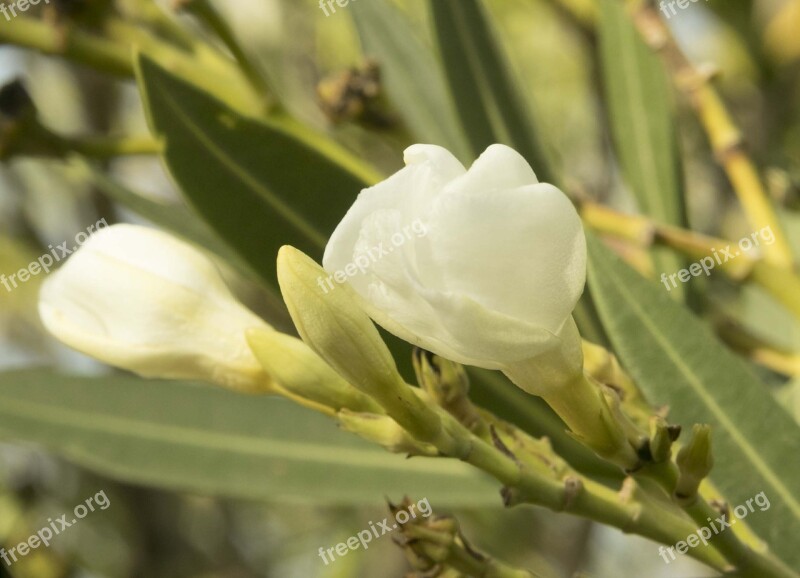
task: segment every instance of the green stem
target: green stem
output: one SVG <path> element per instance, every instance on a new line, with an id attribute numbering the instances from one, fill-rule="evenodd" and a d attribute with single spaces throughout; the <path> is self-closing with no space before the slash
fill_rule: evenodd
<path id="1" fill-rule="evenodd" d="M 722 528 L 720 532 L 715 534 L 712 539 L 714 545 L 736 569 L 737 575 L 743 578 L 798 578 L 797 574 L 771 555 L 757 552 L 741 541 L 732 528 Z M 722 515 L 715 509 L 699 494 L 689 499 L 679 500 L 673 496 L 678 477 L 678 468 L 672 461 L 663 463 L 647 466 L 636 474 L 656 481 L 663 490 L 675 500 L 696 524 L 698 528 L 708 527 L 709 519 L 714 520 Z M 727 513 L 726 520 L 731 517 Z"/>
<path id="2" fill-rule="evenodd" d="M 599 385 L 593 382 L 582 370 L 576 375 L 558 375 L 553 363 L 554 370 L 545 375 L 540 372 L 543 355 L 529 360 L 511 365 L 504 369 L 504 373 L 519 387 L 542 397 L 581 442 L 600 456 L 626 470 L 636 469 L 639 465 L 639 458 L 604 397 Z M 557 385 L 544 387 L 544 383 L 557 383 Z"/>
<path id="3" fill-rule="evenodd" d="M 569 478 L 567 483 L 545 477 L 524 469 L 513 459 L 473 436 L 471 450 L 468 455 L 461 457 L 464 461 L 491 475 L 511 490 L 511 503 L 529 503 L 543 506 L 555 511 L 563 511 L 615 527 L 626 533 L 634 533 L 664 544 L 673 544 L 694 532 L 696 528 L 687 519 L 674 515 L 673 511 L 660 506 L 653 502 L 626 501 L 614 491 L 598 483 L 576 477 Z M 724 570 L 730 566 L 724 557 L 712 546 L 701 545 L 691 551 L 689 555 L 718 570 Z"/>
<path id="4" fill-rule="evenodd" d="M 134 10 L 134 18 L 152 28 L 159 36 L 169 39 L 179 46 L 186 49 L 194 51 L 201 51 L 206 49 L 206 45 L 195 36 L 185 29 L 177 22 L 168 16 L 164 10 L 151 0 L 139 0 L 135 3 Z"/>
<path id="5" fill-rule="evenodd" d="M 131 77 L 134 71 L 129 48 L 114 42 L 73 29 L 62 32 L 42 21 L 20 15 L 15 18 L 13 24 L 0 26 L 0 44 L 11 44 L 35 50 L 45 54 L 58 55 L 106 73 L 116 76 Z"/>
<path id="6" fill-rule="evenodd" d="M 60 137 L 60 145 L 71 152 L 76 152 L 87 157 L 97 159 L 105 159 L 120 156 L 157 155 L 163 151 L 162 143 L 149 137 L 125 137 L 121 138 L 105 137 L 79 138 L 68 138 Z"/>

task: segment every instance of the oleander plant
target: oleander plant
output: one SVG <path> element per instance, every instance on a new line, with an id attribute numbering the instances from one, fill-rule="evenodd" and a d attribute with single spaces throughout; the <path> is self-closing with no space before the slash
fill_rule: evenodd
<path id="1" fill-rule="evenodd" d="M 676 0 L 173 0 L 17 0 L 0 8 L 0 523 L 0 577 L 561 578 L 574 576 L 800 578 L 800 36 L 800 0 Z"/>

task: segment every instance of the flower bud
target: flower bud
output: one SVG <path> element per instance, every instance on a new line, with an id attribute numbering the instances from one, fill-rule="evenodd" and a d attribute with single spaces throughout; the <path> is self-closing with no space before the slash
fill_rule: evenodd
<path id="1" fill-rule="evenodd" d="M 411 456 L 422 456 L 435 457 L 439 454 L 436 448 L 429 444 L 417 441 L 403 428 L 389 416 L 369 413 L 359 413 L 343 410 L 338 413 L 337 417 L 342 428 L 346 431 L 354 433 L 367 440 L 378 444 L 394 453 L 402 453 Z"/>
<path id="2" fill-rule="evenodd" d="M 370 316 L 387 330 L 405 340 L 455 362 L 490 369 L 502 369 L 557 348 L 573 351 L 572 344 L 562 345 L 560 337 L 584 288 L 586 272 L 586 244 L 580 218 L 566 195 L 552 185 L 541 183 L 523 157 L 505 145 L 491 145 L 468 170 L 449 152 L 439 146 L 415 144 L 405 151 L 406 167 L 378 185 L 362 191 L 331 237 L 322 262 L 337 282 L 347 277 Z M 580 358 L 568 360 L 574 368 Z"/>
<path id="3" fill-rule="evenodd" d="M 206 380 L 242 391 L 263 392 L 270 388 L 270 380 L 248 346 L 244 333 L 251 328 L 272 329 L 266 323 L 238 302 L 229 291 L 214 264 L 195 248 L 163 232 L 139 226 L 117 225 L 99 230 L 56 272 L 47 279 L 40 292 L 39 313 L 47 330 L 68 346 L 111 365 L 151 378 L 188 379 Z"/>
<path id="4" fill-rule="evenodd" d="M 296 327 L 303 340 L 348 382 L 377 401 L 387 413 L 418 439 L 428 442 L 442 431 L 439 416 L 419 398 L 403 380 L 387 347 L 369 318 L 358 305 L 357 298 L 348 285 L 344 285 L 329 293 L 323 293 L 316 282 L 324 272 L 312 259 L 293 247 L 283 246 L 278 254 L 278 278 L 283 296 Z"/>
<path id="5" fill-rule="evenodd" d="M 254 354 L 265 370 L 282 388 L 293 394 L 338 411 L 344 409 L 360 412 L 382 413 L 382 409 L 373 399 L 354 388 L 341 377 L 302 341 L 289 335 L 270 330 L 258 329 L 249 329 L 246 334 L 247 340 Z"/>
<path id="6" fill-rule="evenodd" d="M 675 496 L 679 501 L 690 503 L 696 499 L 700 484 L 709 474 L 713 466 L 713 460 L 711 442 L 711 426 L 696 424 L 693 428 L 692 437 L 689 441 L 678 453 L 676 460 L 679 471 L 679 475 L 675 491 Z"/>
<path id="7" fill-rule="evenodd" d="M 416 347 L 413 352 L 413 363 L 418 383 L 431 397 L 438 405 L 444 409 L 471 431 L 481 437 L 488 438 L 488 426 L 468 396 L 470 382 L 465 368 L 461 365 Z"/>
<path id="8" fill-rule="evenodd" d="M 671 446 L 676 439 L 680 432 L 680 427 L 668 424 L 666 420 L 659 416 L 652 416 L 650 420 L 650 431 L 649 450 L 651 461 L 655 463 L 659 463 L 667 461 L 671 455 Z"/>

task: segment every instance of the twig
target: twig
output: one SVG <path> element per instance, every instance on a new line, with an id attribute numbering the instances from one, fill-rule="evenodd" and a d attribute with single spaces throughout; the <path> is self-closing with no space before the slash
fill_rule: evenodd
<path id="1" fill-rule="evenodd" d="M 793 256 L 786 236 L 754 163 L 746 152 L 742 135 L 727 109 L 723 100 L 710 82 L 712 75 L 694 67 L 682 51 L 668 27 L 663 21 L 651 2 L 640 1 L 633 15 L 633 20 L 645 41 L 662 58 L 678 89 L 686 95 L 693 106 L 709 138 L 713 151 L 726 173 L 742 205 L 751 226 L 756 230 L 770 227 L 775 236 L 775 242 L 765 248 L 765 259 L 776 266 L 791 269 L 793 265 Z"/>
<path id="2" fill-rule="evenodd" d="M 722 254 L 733 242 L 707 236 L 673 226 L 661 225 L 641 215 L 629 215 L 589 202 L 582 202 L 580 210 L 584 222 L 596 231 L 624 239 L 639 245 L 647 247 L 654 245 L 669 247 L 693 259 L 700 259 L 710 257 L 718 251 Z M 800 277 L 792 271 L 778 266 L 761 258 L 740 254 L 729 260 L 717 262 L 715 267 L 735 282 L 751 282 L 761 286 L 800 320 Z"/>

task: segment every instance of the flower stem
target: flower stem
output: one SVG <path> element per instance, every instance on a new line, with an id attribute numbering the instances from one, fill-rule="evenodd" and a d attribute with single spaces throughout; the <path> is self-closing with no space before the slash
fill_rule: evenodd
<path id="1" fill-rule="evenodd" d="M 544 477 L 522 467 L 514 459 L 473 436 L 471 450 L 468 455 L 461 457 L 465 461 L 491 475 L 506 486 L 505 496 L 508 504 L 528 503 L 543 506 L 555 511 L 563 511 L 615 527 L 626 533 L 634 533 L 665 544 L 674 544 L 697 529 L 683 517 L 675 515 L 674 511 L 658 505 L 655 501 L 626 500 L 623 496 L 598 483 L 571 475 L 563 481 Z M 695 548 L 690 552 L 691 556 L 718 570 L 729 568 L 727 561 L 712 545 Z"/>
<path id="2" fill-rule="evenodd" d="M 124 137 L 120 138 L 108 137 L 72 138 L 60 137 L 60 144 L 68 151 L 78 153 L 89 158 L 104 159 L 122 156 L 156 155 L 161 153 L 163 149 L 162 143 L 149 137 Z"/>
<path id="3" fill-rule="evenodd" d="M 527 391 L 534 391 L 544 400 L 567 425 L 574 436 L 600 456 L 626 470 L 638 468 L 639 459 L 604 397 L 599 385 L 581 371 L 556 387 L 541 387 L 542 378 L 536 367 L 541 358 L 537 358 L 508 366 L 504 372 L 517 386 Z"/>
<path id="4" fill-rule="evenodd" d="M 77 30 L 71 30 L 64 36 L 54 27 L 42 21 L 20 15 L 15 18 L 13 25 L 0 26 L 0 44 L 11 44 L 35 50 L 45 54 L 58 55 L 114 76 L 132 76 L 134 72 L 129 47 Z"/>

